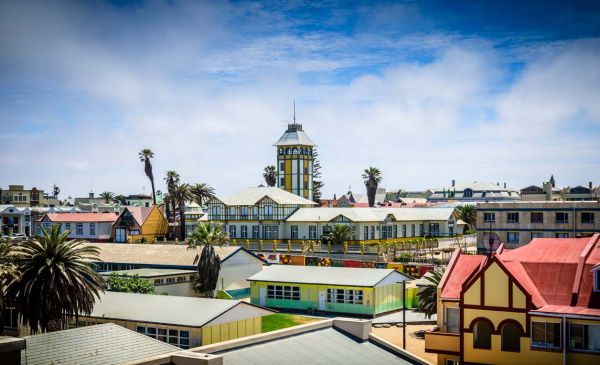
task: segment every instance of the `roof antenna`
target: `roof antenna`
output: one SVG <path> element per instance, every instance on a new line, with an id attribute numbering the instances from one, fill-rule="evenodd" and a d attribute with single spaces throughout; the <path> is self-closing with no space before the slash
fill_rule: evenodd
<path id="1" fill-rule="evenodd" d="M 295 104 L 295 99 L 293 102 L 293 123 L 296 124 L 296 119 Z"/>

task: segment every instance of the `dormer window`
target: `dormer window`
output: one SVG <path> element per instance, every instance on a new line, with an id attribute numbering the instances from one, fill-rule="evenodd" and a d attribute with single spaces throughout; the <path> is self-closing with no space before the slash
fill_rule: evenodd
<path id="1" fill-rule="evenodd" d="M 469 189 L 465 189 L 463 193 L 463 197 L 465 197 L 469 198 L 473 196 L 473 190 L 468 188 Z"/>

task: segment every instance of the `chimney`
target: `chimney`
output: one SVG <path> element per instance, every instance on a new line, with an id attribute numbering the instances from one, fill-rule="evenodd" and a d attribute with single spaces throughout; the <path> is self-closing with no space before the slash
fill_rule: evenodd
<path id="1" fill-rule="evenodd" d="M 455 185 L 455 181 L 453 178 L 452 183 L 452 187 L 456 186 Z"/>
<path id="2" fill-rule="evenodd" d="M 589 189 L 592 190 L 593 189 L 593 185 L 592 181 L 589 181 Z"/>

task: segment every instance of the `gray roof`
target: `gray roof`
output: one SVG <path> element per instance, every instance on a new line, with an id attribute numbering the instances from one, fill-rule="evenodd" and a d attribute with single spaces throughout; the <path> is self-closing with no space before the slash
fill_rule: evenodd
<path id="1" fill-rule="evenodd" d="M 91 317 L 166 324 L 193 327 L 200 327 L 238 305 L 243 306 L 249 311 L 249 318 L 271 313 L 272 311 L 237 300 L 231 300 L 175 296 L 154 295 L 112 292 L 106 292 L 100 295 L 100 300 L 96 301 Z"/>
<path id="2" fill-rule="evenodd" d="M 194 270 L 166 269 L 154 268 L 140 268 L 142 269 L 123 270 L 107 272 L 101 274 L 107 276 L 113 273 L 118 275 L 127 276 L 132 276 L 137 275 L 142 278 L 146 278 L 159 277 L 173 275 L 190 274 L 194 274 L 198 271 Z"/>
<path id="3" fill-rule="evenodd" d="M 308 136 L 302 129 L 301 124 L 290 124 L 287 129 L 284 133 L 274 145 L 275 146 L 290 146 L 294 145 L 313 146 L 317 146 Z"/>
<path id="4" fill-rule="evenodd" d="M 444 221 L 448 220 L 454 211 L 454 207 L 439 207 L 417 208 L 412 207 L 400 208 L 368 208 L 364 207 L 352 208 L 346 208 L 342 207 L 338 208 L 320 207 L 322 208 L 300 208 L 285 220 L 288 222 L 314 222 L 319 221 L 324 222 L 328 222 L 341 215 L 354 222 L 382 222 L 388 215 L 392 215 L 396 221 L 421 221 L 425 220 L 432 221 Z"/>
<path id="5" fill-rule="evenodd" d="M 228 206 L 244 206 L 254 205 L 264 198 L 268 197 L 280 205 L 300 205 L 309 206 L 316 205 L 316 203 L 310 200 L 301 197 L 276 187 L 251 187 L 238 192 L 232 195 L 220 197 L 216 198 Z"/>
<path id="6" fill-rule="evenodd" d="M 178 351 L 181 349 L 127 329 L 112 323 L 103 324 L 35 335 L 25 337 L 26 343 L 26 349 L 22 350 L 21 365 L 58 364 L 68 365 L 73 364 L 117 364 Z"/>
<path id="7" fill-rule="evenodd" d="M 285 338 L 218 353 L 223 356 L 225 365 L 249 364 L 285 364 L 289 365 L 320 364 L 338 364 L 342 365 L 365 364 L 412 364 L 407 361 L 368 341 L 358 342 L 344 334 L 332 328 L 319 330 Z"/>
<path id="8" fill-rule="evenodd" d="M 276 282 L 331 285 L 372 287 L 379 283 L 390 275 L 398 275 L 398 281 L 413 279 L 395 270 L 391 269 L 357 268 L 333 267 L 304 266 L 282 265 L 273 265 L 266 267 L 260 272 L 248 278 L 248 281 L 259 281 Z"/>

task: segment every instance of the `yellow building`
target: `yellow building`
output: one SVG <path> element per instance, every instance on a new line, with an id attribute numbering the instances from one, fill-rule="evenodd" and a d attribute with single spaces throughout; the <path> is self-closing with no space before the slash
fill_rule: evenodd
<path id="1" fill-rule="evenodd" d="M 26 207 L 45 206 L 45 198 L 44 191 L 34 187 L 30 189 L 25 189 L 23 185 L 9 185 L 7 189 L 0 189 L 0 204 L 10 204 L 16 207 Z"/>
<path id="2" fill-rule="evenodd" d="M 294 117 L 294 123 L 288 124 L 288 128 L 280 138 L 274 145 L 277 149 L 277 167 L 278 173 L 277 186 L 282 189 L 312 201 L 313 195 L 313 148 L 317 146 L 307 135 L 303 130 L 301 124 L 297 124 Z"/>
<path id="3" fill-rule="evenodd" d="M 228 300 L 186 297 L 166 295 L 154 295 L 112 292 L 106 292 L 100 295 L 100 299 L 95 303 L 93 311 L 89 316 L 80 316 L 77 323 L 71 324 L 78 327 L 106 323 L 113 323 L 137 332 L 184 349 L 238 338 L 262 333 L 262 317 L 275 312 L 240 300 Z"/>
<path id="4" fill-rule="evenodd" d="M 491 256 L 462 254 L 458 249 L 454 254 L 438 287 L 438 328 L 425 334 L 425 351 L 438 354 L 438 364 L 444 365 L 465 364 L 600 364 L 600 233 L 591 237 L 558 239 L 536 238 L 528 245 L 513 250 L 505 249 L 502 244 Z"/>
<path id="5" fill-rule="evenodd" d="M 113 241 L 122 243 L 127 242 L 131 243 L 143 240 L 150 242 L 156 238 L 161 239 L 166 236 L 168 228 L 168 222 L 161 208 L 162 206 L 155 205 L 148 207 L 141 207 L 127 206 L 113 225 Z"/>

